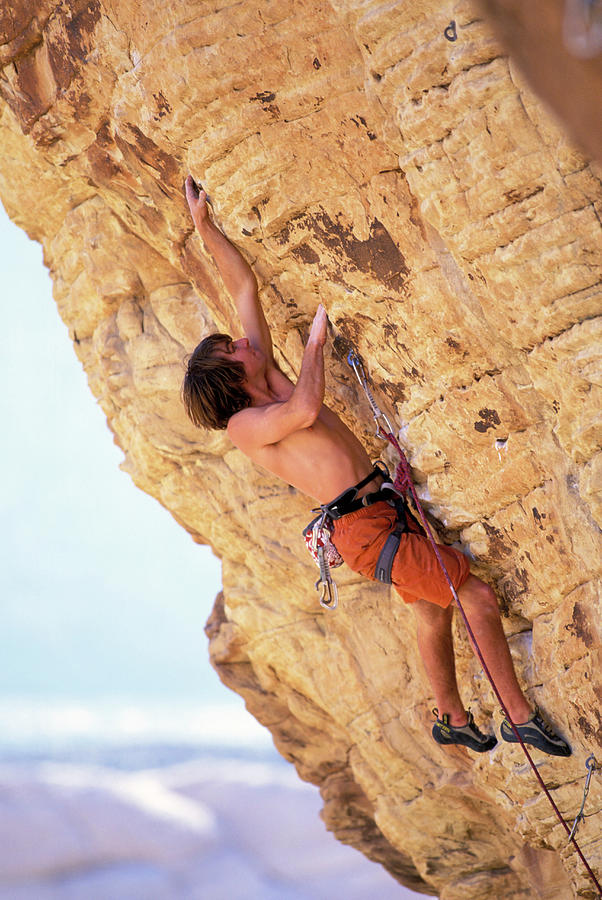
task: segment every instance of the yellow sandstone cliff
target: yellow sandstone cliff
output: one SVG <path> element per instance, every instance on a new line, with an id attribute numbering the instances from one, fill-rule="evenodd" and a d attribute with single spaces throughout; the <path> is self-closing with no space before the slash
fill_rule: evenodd
<path id="1" fill-rule="evenodd" d="M 311 502 L 248 463 L 222 433 L 201 434 L 186 420 L 179 398 L 183 359 L 204 333 L 215 328 L 237 332 L 232 307 L 191 226 L 181 187 L 189 170 L 209 189 L 219 223 L 255 266 L 281 366 L 297 373 L 308 324 L 319 300 L 365 360 L 382 401 L 397 418 L 420 494 L 446 542 L 455 542 L 474 557 L 474 570 L 497 588 L 521 681 L 574 746 L 570 760 L 535 756 L 562 812 L 572 821 L 580 806 L 587 754 L 602 759 L 599 577 L 602 509 L 600 165 L 589 163 L 537 99 L 478 8 L 468 1 L 258 0 L 170 3 L 165 0 L 5 0 L 0 11 L 0 195 L 11 217 L 43 246 L 60 312 L 135 484 L 161 502 L 199 543 L 209 543 L 223 560 L 223 588 L 208 626 L 211 657 L 225 683 L 244 697 L 252 714 L 271 729 L 278 750 L 323 791 L 325 821 L 338 837 L 384 865 L 401 883 L 448 900 L 593 896 L 587 877 L 517 747 L 503 744 L 484 757 L 435 745 L 430 736 L 432 698 L 417 655 L 412 614 L 389 589 L 338 569 L 341 603 L 335 614 L 320 609 L 313 585 L 317 574 L 299 538 Z M 329 350 L 327 400 L 366 441 L 373 455 L 392 459 L 374 437 L 368 408 L 347 365 Z M 500 718 L 494 698 L 458 625 L 459 677 L 479 723 Z M 579 827 L 579 841 L 594 870 L 601 871 L 601 815 L 592 815 Z M 593 776 L 587 811 L 594 814 L 602 804 L 602 779 Z M 453 19 L 458 39 L 449 42 L 443 33 Z"/>

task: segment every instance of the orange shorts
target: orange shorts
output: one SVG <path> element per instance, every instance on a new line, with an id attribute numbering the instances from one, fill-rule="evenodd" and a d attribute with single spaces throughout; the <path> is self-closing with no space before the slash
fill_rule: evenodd
<path id="1" fill-rule="evenodd" d="M 392 584 L 406 603 L 411 603 L 421 598 L 444 608 L 450 605 L 453 598 L 449 585 L 443 573 L 431 544 L 422 527 L 408 511 L 407 516 L 409 532 L 402 533 L 399 548 L 394 558 L 391 574 Z M 379 502 L 352 512 L 334 521 L 335 528 L 332 541 L 348 566 L 353 570 L 373 580 L 377 559 L 388 536 L 393 530 L 397 520 L 396 510 L 385 501 Z M 469 561 L 466 556 L 454 548 L 444 545 L 437 545 L 456 592 L 470 575 Z"/>

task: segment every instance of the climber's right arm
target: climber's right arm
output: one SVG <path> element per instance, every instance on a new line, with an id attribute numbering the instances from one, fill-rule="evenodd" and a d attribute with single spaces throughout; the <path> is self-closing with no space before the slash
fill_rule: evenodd
<path id="1" fill-rule="evenodd" d="M 299 378 L 295 387 L 280 373 L 280 377 L 286 382 L 280 395 L 283 399 L 266 405 L 248 407 L 233 415 L 228 422 L 228 434 L 235 445 L 254 460 L 263 464 L 259 455 L 263 448 L 276 444 L 293 433 L 313 426 L 322 409 L 325 387 L 323 349 L 326 338 L 327 318 L 324 308 L 320 303 L 315 315 L 303 356 Z"/>

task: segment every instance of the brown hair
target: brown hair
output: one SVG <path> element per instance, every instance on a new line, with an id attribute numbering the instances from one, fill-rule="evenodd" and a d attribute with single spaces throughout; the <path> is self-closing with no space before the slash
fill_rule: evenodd
<path id="1" fill-rule="evenodd" d="M 192 422 L 199 427 L 222 430 L 226 428 L 229 420 L 235 413 L 251 405 L 251 399 L 243 387 L 245 376 L 244 365 L 240 362 L 227 360 L 214 355 L 218 344 L 228 343 L 233 339 L 227 334 L 217 333 L 208 336 L 201 341 L 188 359 L 187 368 L 182 387 L 182 399 L 188 415 Z"/>

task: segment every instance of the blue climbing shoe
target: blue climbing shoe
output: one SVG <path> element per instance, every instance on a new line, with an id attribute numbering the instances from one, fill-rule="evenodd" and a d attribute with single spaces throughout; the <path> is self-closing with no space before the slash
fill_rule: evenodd
<path id="1" fill-rule="evenodd" d="M 533 746 L 551 755 L 563 757 L 571 756 L 572 751 L 568 744 L 556 734 L 544 720 L 537 707 L 531 717 L 523 724 L 514 724 L 523 742 Z M 503 741 L 518 743 L 518 740 L 507 718 L 504 718 L 501 724 L 500 733 Z"/>
<path id="2" fill-rule="evenodd" d="M 438 718 L 432 728 L 433 739 L 439 744 L 444 745 L 458 744 L 469 748 L 477 752 L 485 752 L 492 749 L 497 743 L 495 736 L 483 734 L 476 726 L 471 712 L 467 710 L 468 720 L 466 725 L 459 727 L 455 727 L 450 724 L 448 714 L 444 714 L 439 719 L 437 707 L 432 712 Z"/>

